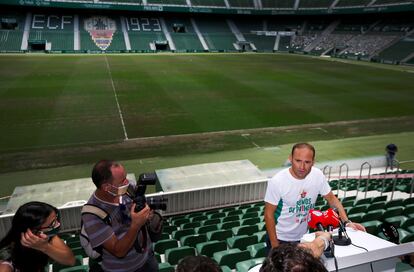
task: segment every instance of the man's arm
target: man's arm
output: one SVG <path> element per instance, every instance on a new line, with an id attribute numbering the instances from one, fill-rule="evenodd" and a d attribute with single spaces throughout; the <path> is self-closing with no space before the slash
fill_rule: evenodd
<path id="1" fill-rule="evenodd" d="M 103 247 L 113 255 L 119 258 L 126 256 L 126 255 L 134 244 L 138 234 L 138 232 L 142 226 L 144 226 L 148 218 L 150 213 L 150 209 L 148 205 L 143 209 L 137 213 L 134 212 L 135 206 L 135 202 L 131 208 L 131 224 L 127 232 L 122 238 L 118 240 L 118 238 L 114 235 L 109 239 L 103 243 Z"/>
<path id="2" fill-rule="evenodd" d="M 348 216 L 347 218 L 346 212 L 338 198 L 334 195 L 332 191 L 323 197 L 328 201 L 328 203 L 330 206 L 331 207 L 337 208 L 338 210 L 339 215 L 342 221 L 348 221 Z M 360 224 L 351 222 L 350 222 L 345 225 L 356 230 L 366 231 L 364 226 Z"/>
<path id="3" fill-rule="evenodd" d="M 267 202 L 265 202 L 264 218 L 265 220 L 266 228 L 269 239 L 271 243 L 271 247 L 274 248 L 274 247 L 278 247 L 279 245 L 277 238 L 276 229 L 276 225 L 274 217 L 274 214 L 277 208 L 278 207 Z"/>
<path id="4" fill-rule="evenodd" d="M 319 232 L 315 232 L 315 239 L 311 242 L 304 242 L 299 244 L 298 246 L 308 249 L 312 254 L 313 256 L 317 258 L 321 257 L 327 245 L 332 238 L 330 233 L 329 232 L 325 232 L 317 231 Z"/>

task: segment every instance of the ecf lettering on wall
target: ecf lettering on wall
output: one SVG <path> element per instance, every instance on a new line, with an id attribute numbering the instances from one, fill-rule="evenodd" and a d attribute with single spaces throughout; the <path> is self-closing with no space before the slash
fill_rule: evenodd
<path id="1" fill-rule="evenodd" d="M 125 18 L 127 30 L 130 31 L 161 31 L 161 26 L 159 20 L 156 18 L 136 18 L 130 17 L 132 18 Z"/>
<path id="2" fill-rule="evenodd" d="M 69 25 L 73 25 L 73 16 L 67 16 L 47 15 L 35 14 L 33 15 L 32 24 L 32 29 L 36 29 L 57 30 L 63 30 Z"/>

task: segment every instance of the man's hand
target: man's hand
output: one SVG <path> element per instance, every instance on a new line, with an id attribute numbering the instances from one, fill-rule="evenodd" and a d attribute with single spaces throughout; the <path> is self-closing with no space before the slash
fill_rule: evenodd
<path id="1" fill-rule="evenodd" d="M 48 236 L 41 232 L 37 235 L 33 233 L 29 228 L 25 233 L 21 233 L 21 244 L 26 247 L 32 248 L 43 252 L 47 248 L 48 242 Z"/>
<path id="2" fill-rule="evenodd" d="M 358 230 L 366 232 L 366 230 L 364 226 L 358 223 L 350 222 L 351 223 L 347 223 L 346 226 L 347 227 L 349 227 L 355 230 Z"/>
<path id="3" fill-rule="evenodd" d="M 137 212 L 134 211 L 135 209 L 136 204 L 134 203 L 131 207 L 131 212 L 130 210 L 131 216 L 131 226 L 136 227 L 139 229 L 140 228 L 146 223 L 149 218 L 150 212 L 151 211 L 148 205 L 146 203 L 146 205 L 141 211 Z"/>

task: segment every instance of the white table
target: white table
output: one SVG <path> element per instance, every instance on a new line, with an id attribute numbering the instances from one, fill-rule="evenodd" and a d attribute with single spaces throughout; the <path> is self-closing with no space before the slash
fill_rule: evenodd
<path id="1" fill-rule="evenodd" d="M 335 255 L 337 259 L 338 266 L 338 270 L 342 272 L 372 272 L 370 264 L 372 264 L 373 271 L 395 271 L 395 264 L 400 260 L 396 257 L 414 252 L 414 242 L 407 243 L 399 245 L 386 241 L 368 233 L 347 228 L 347 232 L 351 240 L 353 245 L 345 246 L 341 246 L 335 245 Z M 322 255 L 322 259 L 328 271 L 336 271 L 333 258 L 327 258 Z M 314 238 L 314 234 L 305 234 L 302 239 L 302 241 L 312 241 Z M 261 265 L 252 268 L 248 272 L 258 272 L 261 266 Z M 366 248 L 369 251 L 353 246 L 355 245 Z M 335 230 L 333 235 L 337 235 L 337 230 Z"/>

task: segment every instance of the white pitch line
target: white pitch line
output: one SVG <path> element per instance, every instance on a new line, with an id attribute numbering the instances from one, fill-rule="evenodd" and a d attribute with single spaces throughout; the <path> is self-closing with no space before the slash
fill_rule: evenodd
<path id="1" fill-rule="evenodd" d="M 121 108 L 119 103 L 117 94 L 113 80 L 111 71 L 107 58 L 107 56 L 105 56 L 105 59 L 108 71 L 110 78 L 111 83 L 114 94 L 120 119 L 123 130 L 124 136 L 124 140 L 128 140 L 128 137 L 125 125 Z"/>

